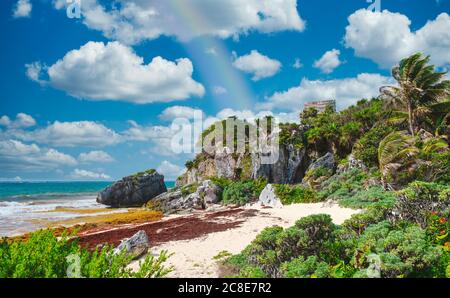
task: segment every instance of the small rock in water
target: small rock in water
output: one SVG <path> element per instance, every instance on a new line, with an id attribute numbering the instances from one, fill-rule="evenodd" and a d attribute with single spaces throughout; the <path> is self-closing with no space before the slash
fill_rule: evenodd
<path id="1" fill-rule="evenodd" d="M 113 252 L 115 255 L 120 253 L 125 250 L 127 255 L 132 255 L 134 260 L 143 255 L 149 250 L 150 244 L 148 237 L 145 231 L 141 230 L 135 234 L 130 238 L 123 239 L 119 245 L 115 248 Z"/>

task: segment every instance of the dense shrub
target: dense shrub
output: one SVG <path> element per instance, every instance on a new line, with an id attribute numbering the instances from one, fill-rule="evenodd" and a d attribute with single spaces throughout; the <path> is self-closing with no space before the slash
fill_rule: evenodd
<path id="1" fill-rule="evenodd" d="M 394 129 L 390 126 L 385 124 L 376 126 L 363 135 L 355 144 L 353 148 L 352 152 L 355 158 L 363 161 L 366 166 L 371 167 L 378 167 L 378 149 L 380 142 Z"/>
<path id="2" fill-rule="evenodd" d="M 339 205 L 345 207 L 359 209 L 357 208 L 378 207 L 392 207 L 395 203 L 395 197 L 394 193 L 390 191 L 386 191 L 383 187 L 379 186 L 370 186 L 367 190 L 363 190 L 355 193 L 347 197 L 342 198 L 339 202 Z"/>
<path id="3" fill-rule="evenodd" d="M 4 239 L 0 242 L 0 278 L 14 277 L 15 278 L 58 278 L 67 277 L 68 271 L 76 275 L 84 277 L 101 278 L 132 277 L 162 277 L 171 271 L 163 266 L 169 256 L 165 251 L 157 258 L 149 256 L 142 262 L 140 268 L 137 272 L 133 272 L 127 267 L 131 260 L 132 256 L 127 256 L 123 253 L 114 255 L 112 247 L 104 247 L 100 250 L 90 252 L 80 247 L 75 240 L 71 240 L 66 236 L 57 239 L 50 230 L 44 230 L 33 233 L 27 241 L 21 241 L 11 242 Z M 79 257 L 80 265 L 79 270 L 74 267 L 68 267 Z"/>
<path id="4" fill-rule="evenodd" d="M 278 185 L 274 185 L 275 191 L 277 196 L 285 206 L 286 205 L 298 203 L 312 203 L 320 201 L 315 191 L 308 187 L 304 187 L 299 185 L 276 184 Z"/>
<path id="5" fill-rule="evenodd" d="M 338 200 L 350 197 L 359 191 L 364 190 L 364 182 L 368 177 L 367 173 L 359 169 L 353 169 L 343 173 L 334 175 L 322 184 L 320 192 L 318 194 L 319 198 L 323 200 Z"/>
<path id="6" fill-rule="evenodd" d="M 331 271 L 330 267 L 327 263 L 318 261 L 318 258 L 315 256 L 311 256 L 306 259 L 301 256 L 292 260 L 293 261 L 283 263 L 281 266 L 282 276 L 289 278 L 327 278 L 331 276 Z"/>
<path id="7" fill-rule="evenodd" d="M 226 205 L 231 204 L 244 205 L 248 203 L 257 199 L 264 188 L 267 184 L 267 181 L 261 178 L 256 180 L 244 181 L 240 181 L 231 183 L 225 186 L 222 197 L 222 203 Z"/>
<path id="8" fill-rule="evenodd" d="M 427 240 L 427 236 L 424 230 L 417 226 L 413 225 L 407 225 L 400 227 L 394 227 L 388 221 L 384 221 L 368 227 L 358 240 L 357 246 L 353 256 L 352 263 L 355 267 L 360 269 L 355 276 L 358 277 L 367 277 L 368 269 L 375 256 L 378 258 L 381 277 L 391 278 L 400 277 L 431 277 L 432 268 L 439 263 L 442 252 L 439 248 L 434 246 Z"/>
<path id="9" fill-rule="evenodd" d="M 345 221 L 342 226 L 347 230 L 355 233 L 359 236 L 365 231 L 368 226 L 378 223 L 385 220 L 387 215 L 389 211 L 389 208 L 371 207 L 366 210 L 366 211 L 352 215 L 351 218 Z"/>
<path id="10" fill-rule="evenodd" d="M 415 182 L 410 183 L 408 187 L 398 192 L 397 193 L 397 201 L 390 215 L 390 219 L 395 222 L 402 220 L 410 221 L 418 224 L 425 229 L 429 222 L 430 216 L 433 212 L 439 214 L 443 212 L 450 207 L 450 186 L 433 183 L 415 181 Z"/>
<path id="11" fill-rule="evenodd" d="M 336 226 L 333 224 L 329 215 L 314 215 L 301 219 L 296 222 L 295 226 L 285 229 L 276 226 L 264 229 L 246 249 L 240 255 L 240 263 L 242 268 L 250 266 L 257 267 L 263 271 L 265 275 L 272 277 L 279 277 L 284 276 L 282 264 L 302 256 L 304 257 L 315 256 L 323 260 L 327 260 L 329 256 L 333 256 L 335 254 L 329 250 L 333 248 L 333 244 L 335 241 L 335 234 Z M 295 269 L 291 267 L 293 273 Z"/>

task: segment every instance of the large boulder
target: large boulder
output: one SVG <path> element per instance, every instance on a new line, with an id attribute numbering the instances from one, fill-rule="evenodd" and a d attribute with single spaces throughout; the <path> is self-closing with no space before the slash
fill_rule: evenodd
<path id="1" fill-rule="evenodd" d="M 276 208 L 280 208 L 284 207 L 280 200 L 277 196 L 274 188 L 272 184 L 267 184 L 266 186 L 261 193 L 259 197 L 258 203 L 262 205 L 262 206 L 266 206 Z"/>
<path id="2" fill-rule="evenodd" d="M 148 171 L 125 177 L 104 189 L 97 195 L 97 202 L 106 205 L 117 208 L 120 207 L 141 207 L 150 200 L 162 193 L 166 192 L 167 190 L 164 180 L 164 176 L 158 173 L 154 170 L 150 170 Z"/>
<path id="3" fill-rule="evenodd" d="M 136 259 L 143 255 L 149 250 L 150 244 L 148 237 L 145 231 L 141 230 L 129 238 L 123 239 L 119 245 L 119 246 L 114 249 L 113 254 L 117 255 L 125 251 L 125 254 L 134 258 L 132 259 Z"/>

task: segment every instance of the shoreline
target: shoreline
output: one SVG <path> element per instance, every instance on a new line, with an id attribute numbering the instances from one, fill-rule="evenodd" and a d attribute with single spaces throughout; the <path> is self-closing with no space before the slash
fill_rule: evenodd
<path id="1" fill-rule="evenodd" d="M 167 277 L 220 277 L 220 256 L 239 253 L 265 228 L 276 225 L 286 228 L 292 225 L 300 218 L 314 214 L 329 214 L 332 218 L 334 223 L 339 224 L 353 215 L 362 211 L 340 207 L 336 204 L 323 203 L 298 204 L 288 205 L 281 208 L 268 208 L 255 205 L 240 207 L 217 207 L 210 210 L 194 212 L 190 214 L 180 215 L 171 215 L 156 221 L 137 224 L 132 224 L 102 228 L 96 228 L 77 234 L 80 245 L 91 250 L 106 243 L 116 246 L 124 239 L 132 236 L 142 229 L 147 233 L 150 243 L 149 254 L 158 255 L 164 250 L 174 254 L 168 259 L 168 266 L 174 266 L 174 271 Z M 131 269 L 137 269 L 139 265 L 139 260 L 130 263 Z"/>

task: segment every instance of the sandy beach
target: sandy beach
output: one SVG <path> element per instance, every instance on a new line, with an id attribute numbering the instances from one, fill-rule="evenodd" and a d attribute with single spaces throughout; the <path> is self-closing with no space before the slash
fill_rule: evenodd
<path id="1" fill-rule="evenodd" d="M 169 260 L 168 265 L 174 266 L 174 271 L 170 273 L 168 277 L 197 277 L 204 278 L 220 276 L 218 255 L 234 254 L 238 253 L 248 245 L 264 228 L 275 225 L 286 227 L 292 226 L 299 218 L 314 214 L 329 214 L 332 218 L 334 223 L 339 224 L 360 211 L 323 203 L 297 204 L 286 206 L 282 208 L 266 208 L 256 205 L 235 209 L 240 212 L 225 213 L 212 216 L 208 219 L 206 214 L 196 216 L 200 218 L 205 217 L 203 224 L 208 225 L 215 224 L 227 227 L 222 230 L 211 229 L 211 232 L 189 239 L 181 240 L 174 234 L 175 240 L 171 240 L 153 246 L 152 235 L 148 234 L 152 243 L 151 254 L 158 255 L 163 249 L 173 254 Z M 138 260 L 130 265 L 135 269 L 138 265 Z"/>

